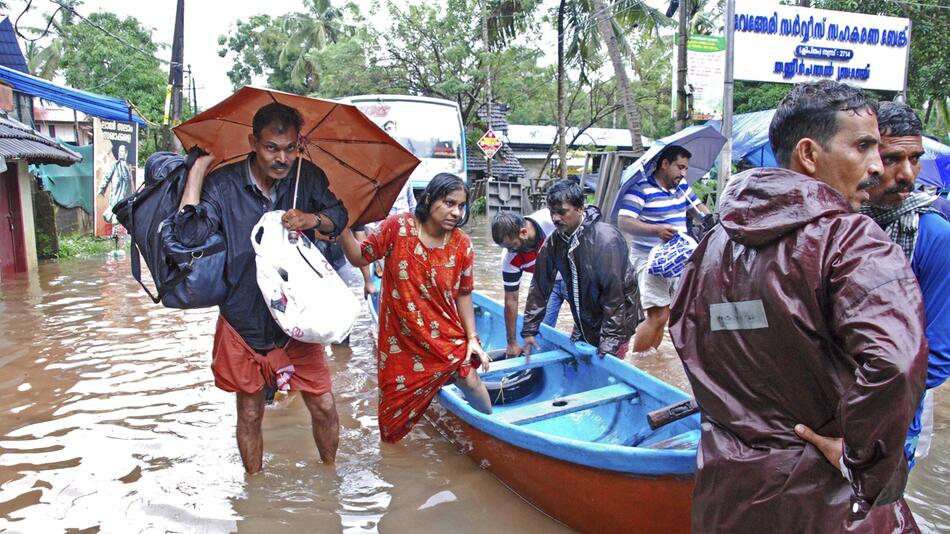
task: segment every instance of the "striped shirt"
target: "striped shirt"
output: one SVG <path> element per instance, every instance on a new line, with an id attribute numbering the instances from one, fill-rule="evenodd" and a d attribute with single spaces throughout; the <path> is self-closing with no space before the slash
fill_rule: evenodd
<path id="1" fill-rule="evenodd" d="M 533 225 L 537 238 L 537 246 L 532 250 L 525 252 L 513 253 L 503 249 L 501 259 L 503 285 L 506 292 L 518 291 L 523 271 L 533 273 L 537 255 L 546 238 L 554 232 L 555 228 L 548 209 L 542 209 L 524 218 Z"/>
<path id="2" fill-rule="evenodd" d="M 665 189 L 656 182 L 654 177 L 642 177 L 624 194 L 618 214 L 628 216 L 649 224 L 668 224 L 674 226 L 677 231 L 685 233 L 687 229 L 687 213 L 692 204 L 699 205 L 699 200 L 685 181 L 682 182 L 672 190 Z M 660 237 L 653 235 L 641 235 L 633 234 L 631 243 L 633 248 L 642 252 L 647 252 L 663 241 Z"/>

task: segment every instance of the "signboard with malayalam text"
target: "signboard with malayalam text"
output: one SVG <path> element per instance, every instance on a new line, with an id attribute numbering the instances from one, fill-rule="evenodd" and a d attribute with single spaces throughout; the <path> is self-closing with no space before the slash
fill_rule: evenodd
<path id="1" fill-rule="evenodd" d="M 723 100 L 723 92 L 725 73 L 725 38 L 721 36 L 690 35 L 687 41 L 687 94 L 691 96 L 691 104 L 687 107 L 691 111 L 690 118 L 694 120 L 722 120 Z M 675 119 L 677 105 L 677 91 L 675 82 L 672 87 L 672 100 L 671 107 L 672 115 Z M 672 55 L 673 69 L 672 80 L 676 80 L 679 63 L 675 49 Z M 679 35 L 674 35 L 674 47 L 678 44 Z"/>
<path id="2" fill-rule="evenodd" d="M 478 147 L 483 151 L 487 159 L 491 159 L 502 147 L 502 142 L 496 135 L 493 130 L 488 130 L 477 142 Z"/>
<path id="3" fill-rule="evenodd" d="M 829 79 L 870 89 L 901 91 L 905 88 L 911 32 L 910 19 L 780 5 L 762 0 L 736 0 L 734 24 L 735 47 L 734 78 L 738 80 L 790 83 Z"/>

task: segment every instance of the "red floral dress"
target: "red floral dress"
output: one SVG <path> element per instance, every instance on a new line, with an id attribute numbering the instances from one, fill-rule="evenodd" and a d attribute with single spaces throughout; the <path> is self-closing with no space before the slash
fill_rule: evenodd
<path id="1" fill-rule="evenodd" d="M 416 219 L 410 214 L 398 214 L 385 219 L 378 231 L 361 243 L 362 256 L 369 261 L 385 259 L 379 316 L 378 363 L 380 392 L 378 416 L 382 441 L 396 442 L 406 435 L 423 413 L 439 390 L 456 373 L 464 378 L 472 369 L 469 361 L 465 361 L 467 339 L 456 305 L 456 297 L 473 291 L 473 249 L 470 238 L 459 229 L 453 230 L 445 247 L 429 248 L 420 239 Z"/>

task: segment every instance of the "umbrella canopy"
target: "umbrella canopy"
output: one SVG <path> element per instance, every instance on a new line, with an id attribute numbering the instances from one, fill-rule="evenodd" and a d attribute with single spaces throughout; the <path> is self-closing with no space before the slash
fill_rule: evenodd
<path id="1" fill-rule="evenodd" d="M 924 136 L 923 141 L 925 153 L 920 159 L 920 173 L 917 179 L 917 184 L 929 185 L 943 189 L 950 190 L 950 146 L 945 145 L 931 138 Z"/>
<path id="2" fill-rule="evenodd" d="M 348 211 L 350 225 L 380 220 L 386 217 L 398 194 L 419 160 L 364 115 L 353 105 L 246 86 L 213 107 L 197 115 L 173 130 L 185 149 L 197 146 L 215 155 L 211 170 L 244 158 L 251 152 L 247 138 L 252 131 L 252 119 L 258 109 L 274 101 L 296 108 L 302 115 L 303 156 L 318 166 L 326 173 L 331 190 L 343 203 Z M 292 170 L 288 180 L 295 175 Z"/>
<path id="3" fill-rule="evenodd" d="M 671 135 L 655 141 L 643 156 L 624 170 L 617 196 L 613 204 L 613 219 L 617 216 L 623 195 L 643 176 L 651 176 L 655 171 L 658 157 L 665 147 L 671 145 L 678 145 L 687 149 L 692 155 L 689 162 L 689 167 L 686 178 L 688 184 L 694 183 L 707 173 L 713 167 L 720 152 L 726 141 L 716 128 L 708 125 L 691 126 Z"/>

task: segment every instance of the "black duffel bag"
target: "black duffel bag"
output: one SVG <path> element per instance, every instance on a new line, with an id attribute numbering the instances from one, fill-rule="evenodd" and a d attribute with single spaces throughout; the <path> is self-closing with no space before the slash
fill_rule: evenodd
<path id="1" fill-rule="evenodd" d="M 187 160 L 179 154 L 171 152 L 156 152 L 149 157 L 145 165 L 145 181 L 140 189 L 114 206 L 113 211 L 118 221 L 127 229 L 132 242 L 131 259 L 131 273 L 153 301 L 172 308 L 202 308 L 221 304 L 227 293 L 224 271 L 226 248 L 221 233 L 213 234 L 207 242 L 195 247 L 183 247 L 174 234 L 172 220 L 178 209 L 187 180 L 188 171 L 202 152 L 196 148 L 189 153 Z M 143 259 L 155 285 L 154 294 L 143 282 L 141 276 L 141 263 Z"/>

